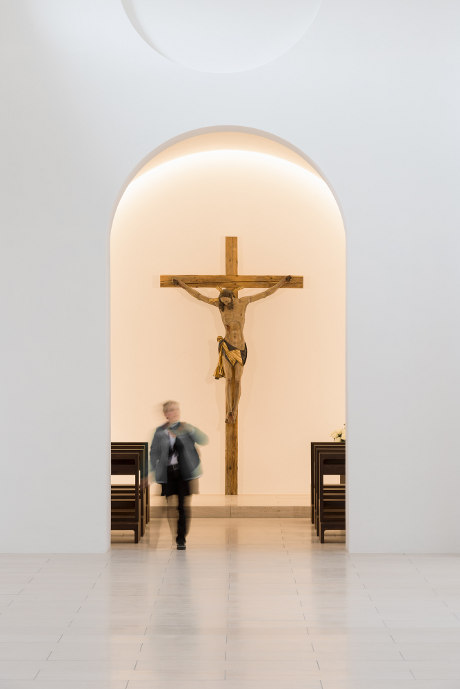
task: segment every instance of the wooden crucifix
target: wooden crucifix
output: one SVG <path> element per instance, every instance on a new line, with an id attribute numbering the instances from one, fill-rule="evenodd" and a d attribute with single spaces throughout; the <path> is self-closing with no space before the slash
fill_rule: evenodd
<path id="1" fill-rule="evenodd" d="M 237 237 L 226 237 L 226 275 L 160 275 L 160 287 L 181 287 L 193 297 L 219 308 L 225 328 L 225 337 L 218 337 L 218 364 L 214 378 L 226 377 L 226 439 L 225 460 L 226 464 L 225 487 L 225 495 L 236 495 L 238 491 L 238 404 L 241 392 L 241 379 L 247 354 L 247 350 L 243 332 L 246 308 L 251 303 L 271 295 L 280 287 L 303 288 L 303 277 L 265 275 L 261 276 L 247 275 L 238 275 L 238 260 Z M 216 287 L 220 293 L 218 298 L 210 298 L 198 292 L 197 287 Z M 238 289 L 263 287 L 265 291 L 246 297 L 238 297 Z"/>

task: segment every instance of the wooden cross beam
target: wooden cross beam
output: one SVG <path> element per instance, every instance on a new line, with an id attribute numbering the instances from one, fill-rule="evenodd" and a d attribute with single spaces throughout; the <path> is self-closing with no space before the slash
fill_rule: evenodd
<path id="1" fill-rule="evenodd" d="M 160 287 L 177 287 L 177 278 L 193 288 L 201 287 L 205 288 L 212 287 L 221 290 L 225 288 L 230 289 L 238 296 L 238 290 L 245 288 L 263 288 L 267 289 L 277 284 L 285 276 L 265 275 L 258 276 L 252 275 L 238 275 L 238 258 L 237 237 L 226 237 L 225 270 L 225 275 L 160 275 Z M 233 423 L 226 423 L 226 440 L 225 461 L 226 465 L 225 482 L 225 495 L 238 495 L 238 416 Z M 283 288 L 303 288 L 303 280 L 302 276 L 292 276 L 289 282 L 282 285 Z"/>

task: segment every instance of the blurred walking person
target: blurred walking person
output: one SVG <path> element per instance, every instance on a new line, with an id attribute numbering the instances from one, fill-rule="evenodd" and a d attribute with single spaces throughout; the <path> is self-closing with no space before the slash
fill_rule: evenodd
<path id="1" fill-rule="evenodd" d="M 202 468 L 196 444 L 203 445 L 207 444 L 209 438 L 197 428 L 187 423 L 180 421 L 180 409 L 178 401 L 169 400 L 163 404 L 163 412 L 167 421 L 156 429 L 152 441 L 150 453 L 150 468 L 155 477 L 155 481 L 161 485 L 162 489 L 161 494 L 166 497 L 168 510 L 168 518 L 178 550 L 186 550 L 186 538 L 190 525 L 190 497 L 192 493 L 198 492 L 197 481 L 202 474 Z"/>

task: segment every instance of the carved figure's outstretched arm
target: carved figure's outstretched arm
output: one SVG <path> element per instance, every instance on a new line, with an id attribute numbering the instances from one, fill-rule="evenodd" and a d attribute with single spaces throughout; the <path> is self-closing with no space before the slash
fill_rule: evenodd
<path id="1" fill-rule="evenodd" d="M 241 298 L 240 301 L 248 304 L 259 300 L 271 295 L 281 287 L 293 278 L 289 275 L 284 277 L 277 283 L 271 287 L 257 294 L 250 296 Z"/>
<path id="2" fill-rule="evenodd" d="M 197 299 L 204 302 L 209 304 L 215 306 L 217 305 L 218 299 L 208 297 L 202 294 L 197 290 L 191 287 L 178 278 L 173 278 L 173 283 L 180 286 L 192 296 Z"/>

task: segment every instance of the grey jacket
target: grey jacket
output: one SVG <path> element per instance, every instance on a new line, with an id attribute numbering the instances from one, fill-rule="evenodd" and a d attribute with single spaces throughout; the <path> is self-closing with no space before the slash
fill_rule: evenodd
<path id="1" fill-rule="evenodd" d="M 178 427 L 174 429 L 175 434 L 182 444 L 183 450 L 181 454 L 181 469 L 183 480 L 191 480 L 197 478 L 202 475 L 201 462 L 194 443 L 204 445 L 208 443 L 208 436 L 195 427 L 189 424 L 181 422 Z M 150 471 L 154 474 L 156 482 L 162 484 L 167 482 L 167 471 L 169 455 L 169 441 L 168 434 L 165 432 L 168 425 L 167 423 L 156 429 L 151 445 L 150 456 Z"/>

